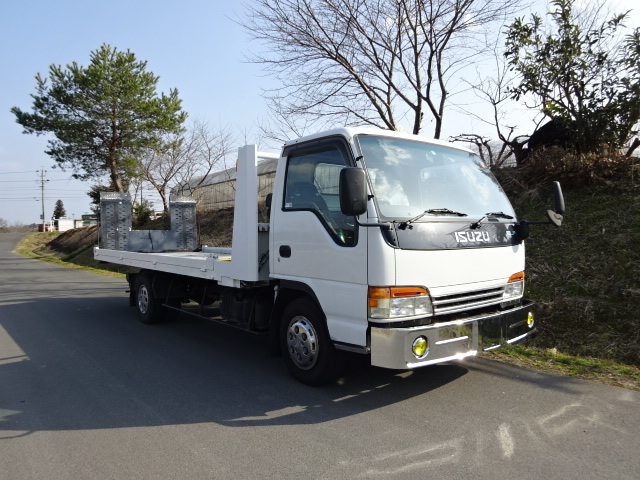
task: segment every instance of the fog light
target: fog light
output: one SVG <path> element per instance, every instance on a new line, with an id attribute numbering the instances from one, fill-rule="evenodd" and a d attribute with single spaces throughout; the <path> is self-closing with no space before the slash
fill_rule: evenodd
<path id="1" fill-rule="evenodd" d="M 527 325 L 529 328 L 533 328 L 535 322 L 533 312 L 529 312 L 527 318 Z"/>
<path id="2" fill-rule="evenodd" d="M 427 338 L 423 336 L 419 336 L 413 341 L 412 348 L 412 352 L 416 358 L 423 358 L 428 354 L 429 346 L 429 342 Z"/>

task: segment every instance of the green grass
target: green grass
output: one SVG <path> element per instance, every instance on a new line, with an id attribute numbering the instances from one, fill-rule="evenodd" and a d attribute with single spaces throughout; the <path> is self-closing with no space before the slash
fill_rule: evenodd
<path id="1" fill-rule="evenodd" d="M 640 368 L 632 365 L 623 364 L 610 360 L 599 358 L 574 356 L 559 351 L 555 348 L 539 348 L 522 345 L 511 345 L 485 354 L 488 358 L 548 373 L 579 378 L 640 391 Z"/>
<path id="2" fill-rule="evenodd" d="M 24 256 L 67 267 L 85 270 L 104 275 L 114 277 L 123 278 L 130 269 L 116 265 L 100 263 L 93 259 L 92 245 L 89 245 L 71 254 L 56 251 L 46 246 L 49 242 L 61 234 L 61 232 L 47 232 L 45 233 L 36 233 L 25 236 L 16 247 L 15 252 Z"/>
<path id="3" fill-rule="evenodd" d="M 628 181 L 619 181 L 610 185 L 573 187 L 565 192 L 567 208 L 564 225 L 560 229 L 544 226 L 533 226 L 530 239 L 526 241 L 527 255 L 527 295 L 539 303 L 538 327 L 540 332 L 533 345 L 542 349 L 556 349 L 570 355 L 607 359 L 640 367 L 640 188 Z M 514 204 L 520 218 L 539 219 L 546 208 L 550 208 L 550 192 L 543 190 L 533 190 L 517 195 Z"/>

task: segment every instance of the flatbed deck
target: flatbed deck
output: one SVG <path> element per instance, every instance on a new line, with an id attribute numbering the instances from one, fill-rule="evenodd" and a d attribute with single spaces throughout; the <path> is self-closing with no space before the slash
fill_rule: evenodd
<path id="1" fill-rule="evenodd" d="M 221 281 L 230 274 L 231 257 L 230 251 L 210 252 L 205 251 L 197 252 L 172 252 L 152 253 L 134 252 L 106 249 L 95 247 L 93 257 L 97 260 L 144 269 L 158 271 L 210 280 Z"/>

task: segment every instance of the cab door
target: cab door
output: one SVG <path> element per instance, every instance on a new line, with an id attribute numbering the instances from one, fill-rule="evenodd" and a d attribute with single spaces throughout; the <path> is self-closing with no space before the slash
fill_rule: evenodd
<path id="1" fill-rule="evenodd" d="M 279 168 L 276 184 L 282 186 L 279 193 L 274 192 L 274 207 L 272 211 L 270 269 L 272 277 L 293 282 L 291 286 L 305 290 L 315 296 L 326 317 L 331 338 L 335 341 L 362 346 L 366 346 L 367 310 L 367 229 L 358 227 L 354 217 L 341 214 L 339 203 L 339 176 L 342 169 L 353 164 L 350 148 L 344 139 L 337 137 L 305 144 L 296 145 L 284 150 L 285 168 Z"/>

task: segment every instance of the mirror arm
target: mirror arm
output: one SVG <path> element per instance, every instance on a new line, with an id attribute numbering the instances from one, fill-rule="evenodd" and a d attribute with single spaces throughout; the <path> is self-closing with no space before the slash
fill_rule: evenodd
<path id="1" fill-rule="evenodd" d="M 357 216 L 356 215 L 355 220 L 355 221 L 358 226 L 365 227 L 379 227 L 391 230 L 392 228 L 392 224 L 390 223 L 362 223 L 359 221 Z"/>
<path id="2" fill-rule="evenodd" d="M 517 223 L 517 224 L 522 225 L 550 225 L 553 224 L 549 221 L 532 221 L 522 220 Z"/>
<path id="3" fill-rule="evenodd" d="M 544 221 L 532 221 L 522 220 L 517 223 L 523 225 L 553 225 L 557 227 L 561 227 L 563 216 L 553 211 L 550 210 L 546 212 L 550 220 Z"/>

